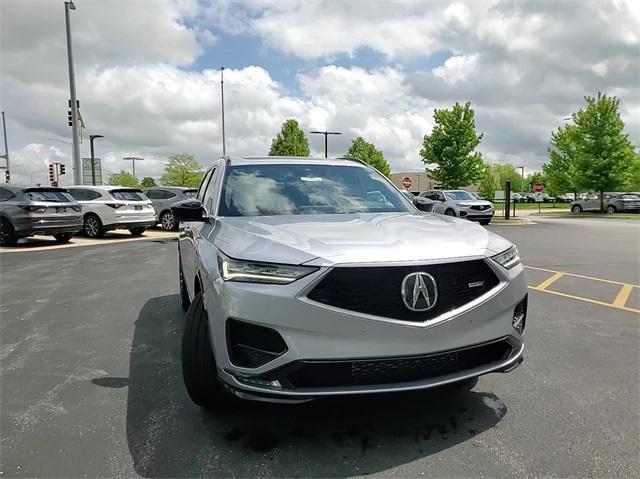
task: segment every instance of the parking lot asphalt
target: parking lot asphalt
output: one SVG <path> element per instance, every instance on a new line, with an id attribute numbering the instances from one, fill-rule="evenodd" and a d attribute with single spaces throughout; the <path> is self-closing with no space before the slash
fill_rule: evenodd
<path id="1" fill-rule="evenodd" d="M 534 225 L 489 227 L 516 243 L 527 266 L 588 277 L 563 275 L 548 286 L 567 297 L 531 288 L 525 363 L 512 373 L 483 376 L 474 391 L 454 396 L 442 391 L 329 400 L 293 406 L 240 402 L 212 415 L 190 403 L 181 379 L 179 351 L 183 317 L 178 297 L 176 241 L 170 238 L 18 254 L 0 254 L 0 405 L 0 471 L 2 477 L 348 477 L 372 474 L 378 477 L 587 477 L 639 477 L 640 445 L 639 313 L 569 297 L 581 296 L 613 304 L 622 286 L 590 279 L 597 278 L 632 285 L 639 285 L 638 226 L 627 221 L 550 219 Z M 556 273 L 527 269 L 529 284 L 536 289 Z M 624 304 L 633 307 L 637 298 L 634 288 Z"/>

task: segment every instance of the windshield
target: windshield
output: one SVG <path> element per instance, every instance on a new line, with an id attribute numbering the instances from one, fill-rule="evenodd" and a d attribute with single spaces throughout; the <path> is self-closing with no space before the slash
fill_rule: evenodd
<path id="1" fill-rule="evenodd" d="M 447 191 L 445 192 L 448 197 L 452 200 L 457 201 L 475 200 L 478 199 L 473 196 L 473 195 L 466 191 L 462 190 L 456 190 L 452 191 Z"/>
<path id="2" fill-rule="evenodd" d="M 75 201 L 71 196 L 66 193 L 62 191 L 33 190 L 25 191 L 25 195 L 31 200 L 36 201 L 59 202 L 70 202 Z"/>
<path id="3" fill-rule="evenodd" d="M 301 164 L 232 165 L 228 170 L 223 190 L 219 211 L 220 216 L 245 216 L 366 213 L 393 212 L 409 212 L 406 201 L 378 172 L 357 166 L 345 166 Z"/>

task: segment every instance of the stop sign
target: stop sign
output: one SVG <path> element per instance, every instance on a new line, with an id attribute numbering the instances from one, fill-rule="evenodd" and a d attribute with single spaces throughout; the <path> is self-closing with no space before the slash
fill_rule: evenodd
<path id="1" fill-rule="evenodd" d="M 402 184 L 404 188 L 409 189 L 410 189 L 412 185 L 412 181 L 410 177 L 404 177 L 402 180 Z"/>
<path id="2" fill-rule="evenodd" d="M 537 182 L 533 185 L 535 193 L 536 192 L 541 192 L 543 190 L 543 186 L 542 183 L 538 182 Z"/>

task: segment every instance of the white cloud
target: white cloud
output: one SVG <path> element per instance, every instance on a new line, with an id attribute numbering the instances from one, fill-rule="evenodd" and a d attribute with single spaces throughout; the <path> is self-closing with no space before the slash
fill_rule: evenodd
<path id="1" fill-rule="evenodd" d="M 228 151 L 233 154 L 265 154 L 284 119 L 297 118 L 305 130 L 330 128 L 344 133 L 329 140 L 330 154 L 344 154 L 352 138 L 360 134 L 383 150 L 394 170 L 421 167 L 418 155 L 424 134 L 431 130 L 433 108 L 449 107 L 456 101 L 471 101 L 476 111 L 476 128 L 485 134 L 481 149 L 489 161 L 510 161 L 538 168 L 544 162 L 549 132 L 562 123 L 562 118 L 582 105 L 582 97 L 602 91 L 622 97 L 622 112 L 633 142 L 640 141 L 640 97 L 638 91 L 639 10 L 635 3 L 616 1 L 603 10 L 593 3 L 488 1 L 480 2 L 417 1 L 387 2 L 327 2 L 248 0 L 244 1 L 158 0 L 122 4 L 95 0 L 77 0 L 78 9 L 72 13 L 78 92 L 88 132 L 106 135 L 97 145 L 97 154 L 103 158 L 106 171 L 131 167 L 120 158 L 136 154 L 146 159 L 136 167 L 139 176 L 160 176 L 164 159 L 175 152 L 193 152 L 202 164 L 210 164 L 221 152 L 219 71 L 190 69 L 201 53 L 238 32 L 268 48 L 269 54 L 311 59 L 315 62 L 291 73 L 299 92 L 275 82 L 276 74 L 256 65 L 225 71 L 225 96 Z M 66 116 L 68 85 L 62 2 L 10 0 L 0 2 L 0 92 L 2 108 L 8 112 L 14 177 L 27 181 L 29 172 L 46 178 L 47 160 L 68 161 L 68 149 L 46 138 L 69 138 Z M 362 48 L 370 49 L 386 58 L 372 68 L 320 66 L 343 53 L 357 63 Z M 453 53 L 442 65 L 418 67 L 434 52 Z M 309 137 L 314 154 L 323 154 L 322 138 Z M 88 143 L 83 143 L 83 156 L 88 156 Z"/>
<path id="2" fill-rule="evenodd" d="M 442 79 L 449 84 L 454 84 L 467 79 L 474 71 L 478 62 L 479 54 L 474 54 L 467 56 L 463 55 L 453 56 L 447 59 L 443 65 L 433 69 L 432 72 L 435 76 Z"/>

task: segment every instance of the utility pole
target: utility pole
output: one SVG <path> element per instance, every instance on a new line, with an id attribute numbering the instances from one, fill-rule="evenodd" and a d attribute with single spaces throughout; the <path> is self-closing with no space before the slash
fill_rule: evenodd
<path id="1" fill-rule="evenodd" d="M 144 159 L 145 158 L 135 157 L 124 157 L 123 160 L 127 160 L 132 161 L 132 172 L 134 180 L 135 181 L 136 181 L 135 164 L 136 161 L 143 161 Z"/>
<path id="2" fill-rule="evenodd" d="M 104 138 L 104 136 L 102 135 L 90 135 L 90 143 L 91 161 L 91 165 L 92 185 L 95 186 L 96 184 L 95 165 L 94 146 L 94 140 L 98 138 Z"/>
<path id="3" fill-rule="evenodd" d="M 3 131 L 5 150 L 5 154 L 0 156 L 6 160 L 6 164 L 5 175 L 6 183 L 10 183 L 10 164 L 8 147 L 7 140 L 6 126 L 5 113 L 3 110 L 2 112 Z"/>
<path id="4" fill-rule="evenodd" d="M 74 184 L 78 185 L 82 185 L 82 166 L 80 156 L 80 150 L 78 134 L 78 113 L 76 92 L 74 66 L 73 58 L 72 43 L 70 20 L 70 15 L 69 11 L 77 9 L 72 1 L 65 1 L 65 18 L 66 30 L 67 50 L 70 88 L 70 98 L 72 118 L 73 150 Z"/>
<path id="5" fill-rule="evenodd" d="M 222 138 L 223 156 L 226 156 L 226 147 L 225 126 L 225 122 L 224 99 L 224 83 L 223 79 L 224 71 L 225 67 L 220 67 L 221 77 L 221 82 L 220 80 L 221 88 L 221 102 L 222 124 Z"/>
<path id="6" fill-rule="evenodd" d="M 312 131 L 309 133 L 314 134 L 320 134 L 324 135 L 324 150 L 325 158 L 327 158 L 328 152 L 328 140 L 327 142 L 328 135 L 341 135 L 341 133 L 340 132 L 320 131 Z"/>
<path id="7" fill-rule="evenodd" d="M 520 166 L 516 168 L 519 169 L 521 169 L 521 192 L 524 193 L 524 166 Z"/>

